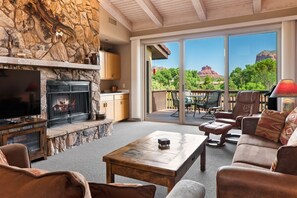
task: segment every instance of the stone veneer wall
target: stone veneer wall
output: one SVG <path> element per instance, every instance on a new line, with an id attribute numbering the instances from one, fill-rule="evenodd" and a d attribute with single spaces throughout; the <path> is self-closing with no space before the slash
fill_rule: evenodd
<path id="1" fill-rule="evenodd" d="M 83 63 L 85 57 L 89 57 L 91 53 L 98 52 L 100 47 L 99 32 L 99 2 L 96 0 L 6 0 L 0 0 L 0 56 L 7 56 L 23 58 L 28 58 L 44 60 L 66 61 L 76 63 Z M 14 65 L 0 64 L 0 68 L 35 70 L 41 71 L 41 92 L 42 118 L 47 118 L 46 111 L 46 80 L 87 80 L 92 82 L 92 114 L 99 109 L 100 78 L 99 71 L 74 69 L 65 69 L 45 67 L 17 66 Z"/>
<path id="2" fill-rule="evenodd" d="M 17 57 L 19 56 L 29 58 L 49 60 L 65 61 L 77 63 L 83 63 L 84 58 L 94 52 L 98 52 L 100 47 L 99 32 L 99 2 L 96 0 L 12 0 L 0 0 L 0 56 L 10 56 Z"/>

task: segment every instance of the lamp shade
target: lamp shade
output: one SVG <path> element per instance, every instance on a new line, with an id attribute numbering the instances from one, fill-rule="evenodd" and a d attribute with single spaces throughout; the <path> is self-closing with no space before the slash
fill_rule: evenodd
<path id="1" fill-rule="evenodd" d="M 284 79 L 279 81 L 276 87 L 270 96 L 271 97 L 296 97 L 297 95 L 297 84 L 291 79 Z"/>

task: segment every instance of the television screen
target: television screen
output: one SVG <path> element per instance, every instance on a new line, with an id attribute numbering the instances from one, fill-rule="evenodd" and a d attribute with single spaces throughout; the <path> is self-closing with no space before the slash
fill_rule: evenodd
<path id="1" fill-rule="evenodd" d="M 40 114 L 41 110 L 40 97 L 40 71 L 18 70 L 4 69 L 0 69 L 0 119 L 4 119 L 35 115 Z"/>

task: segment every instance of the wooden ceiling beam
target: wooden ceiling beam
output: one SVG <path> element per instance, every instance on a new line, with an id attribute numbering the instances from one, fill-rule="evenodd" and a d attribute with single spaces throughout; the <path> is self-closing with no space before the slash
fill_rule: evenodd
<path id="1" fill-rule="evenodd" d="M 143 10 L 150 18 L 158 27 L 162 27 L 163 25 L 163 18 L 158 11 L 151 2 L 150 0 L 136 0 L 136 1 L 138 4 Z"/>
<path id="2" fill-rule="evenodd" d="M 109 0 L 99 0 L 102 7 L 104 9 L 112 16 L 124 26 L 130 31 L 132 31 L 132 22 L 125 17 L 120 11 L 118 8 L 117 8 L 112 4 L 111 4 Z"/>
<path id="3" fill-rule="evenodd" d="M 203 0 L 192 0 L 192 3 L 200 20 L 202 21 L 206 21 L 207 17 L 207 13 L 206 8 L 204 4 Z"/>
<path id="4" fill-rule="evenodd" d="M 262 0 L 253 0 L 253 12 L 256 13 L 260 13 L 262 9 L 261 3 L 262 5 Z"/>

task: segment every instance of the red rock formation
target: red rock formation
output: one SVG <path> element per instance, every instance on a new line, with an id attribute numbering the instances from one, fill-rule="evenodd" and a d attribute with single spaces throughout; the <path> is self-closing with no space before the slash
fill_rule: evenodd
<path id="1" fill-rule="evenodd" d="M 202 77 L 208 76 L 218 78 L 223 76 L 220 75 L 209 66 L 207 65 L 205 66 L 203 66 L 201 70 L 201 71 L 198 72 L 198 74 L 201 78 Z"/>
<path id="2" fill-rule="evenodd" d="M 258 62 L 269 58 L 273 60 L 276 60 L 276 51 L 274 50 L 272 51 L 265 50 L 261 51 L 258 55 L 257 53 L 256 59 L 256 62 Z"/>

